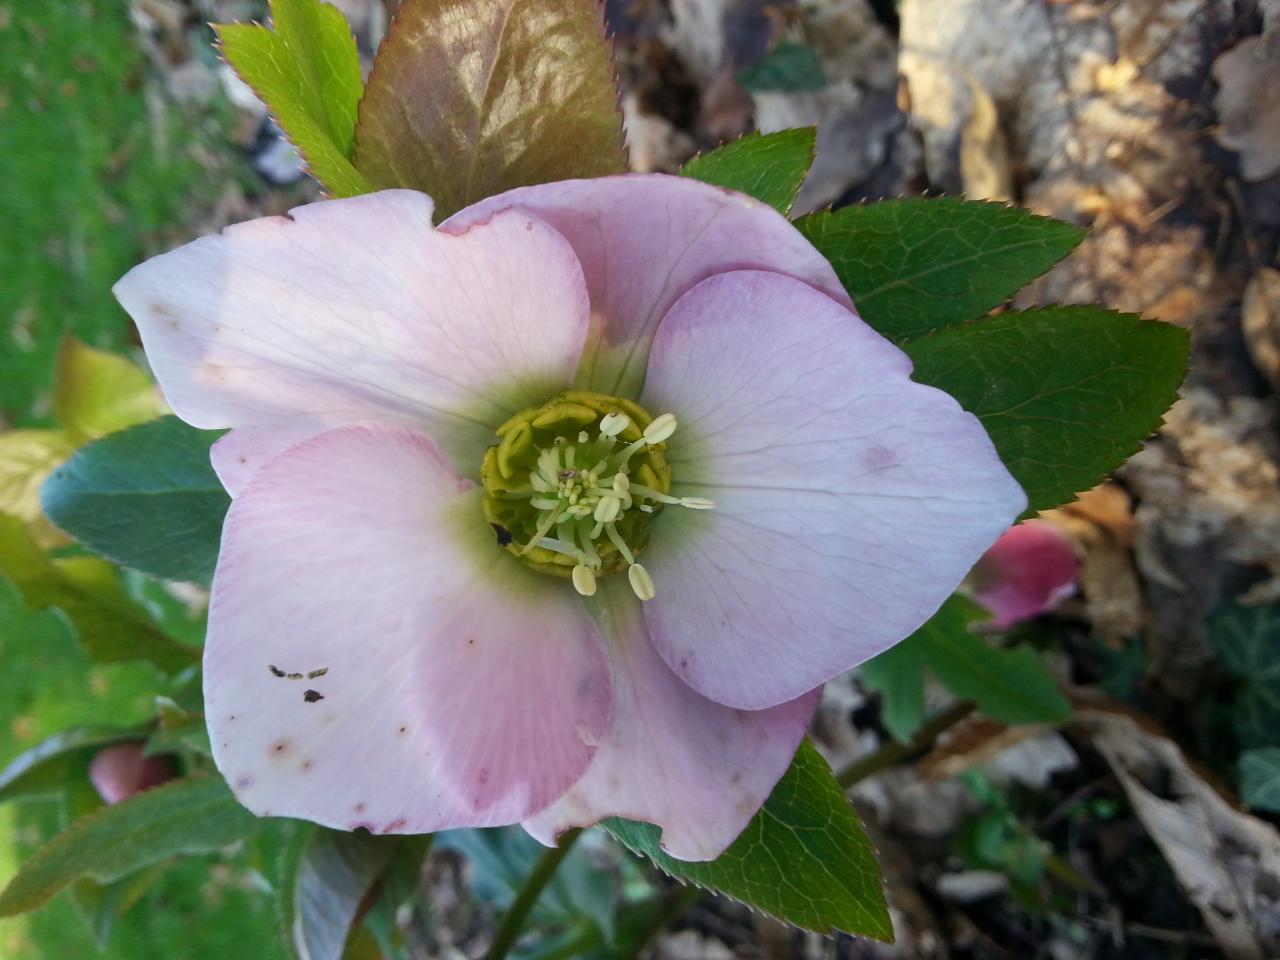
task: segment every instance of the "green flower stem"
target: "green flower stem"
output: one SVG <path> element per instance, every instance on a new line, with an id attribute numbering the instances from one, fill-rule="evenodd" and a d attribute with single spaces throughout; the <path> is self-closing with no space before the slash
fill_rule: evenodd
<path id="1" fill-rule="evenodd" d="M 944 732 L 970 715 L 977 707 L 972 703 L 963 700 L 930 718 L 908 742 L 890 741 L 871 753 L 850 764 L 837 774 L 836 780 L 847 790 L 862 780 L 927 748 Z"/>
<path id="2" fill-rule="evenodd" d="M 573 829 L 561 834 L 559 845 L 544 852 L 523 884 L 499 925 L 487 955 L 488 960 L 503 960 L 515 942 L 526 918 L 542 891 L 583 831 L 579 829 Z"/>

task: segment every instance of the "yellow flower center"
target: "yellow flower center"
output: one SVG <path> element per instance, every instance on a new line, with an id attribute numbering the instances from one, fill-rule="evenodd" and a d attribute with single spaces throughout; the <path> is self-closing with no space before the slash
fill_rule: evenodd
<path id="1" fill-rule="evenodd" d="M 715 503 L 702 498 L 670 496 L 671 472 L 665 457 L 666 442 L 679 426 L 670 412 L 655 418 L 633 401 L 585 391 L 568 391 L 516 414 L 497 429 L 498 442 L 487 450 L 480 470 L 484 489 L 484 513 L 503 547 L 534 570 L 569 579 L 580 595 L 593 596 L 598 577 L 626 570 L 630 584 L 642 601 L 654 596 L 653 579 L 635 559 L 648 541 L 651 524 L 665 506 L 677 505 L 689 509 L 711 509 Z"/>

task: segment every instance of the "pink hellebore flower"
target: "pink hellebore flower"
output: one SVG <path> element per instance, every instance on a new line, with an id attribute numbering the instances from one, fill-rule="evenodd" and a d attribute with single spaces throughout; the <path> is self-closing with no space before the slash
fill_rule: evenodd
<path id="1" fill-rule="evenodd" d="M 970 587 L 976 600 L 993 614 L 992 625 L 999 629 L 1005 629 L 1049 610 L 1074 592 L 1078 561 L 1072 541 L 1049 521 L 1031 519 L 1011 528 L 1003 534 L 974 567 L 970 577 Z"/>
<path id="2" fill-rule="evenodd" d="M 117 284 L 172 409 L 195 427 L 233 429 L 213 447 L 214 467 L 232 495 L 211 600 L 204 674 L 207 714 L 217 765 L 250 810 L 396 834 L 521 822 L 540 841 L 611 814 L 660 824 L 666 851 L 688 861 L 715 857 L 736 838 L 788 766 L 824 681 L 895 644 L 927 619 L 1026 503 L 979 423 L 942 392 L 911 382 L 909 359 L 859 320 L 830 265 L 771 207 L 684 177 L 634 175 L 524 187 L 470 206 L 434 229 L 428 196 L 397 190 L 319 203 L 231 228 L 140 265 Z"/>

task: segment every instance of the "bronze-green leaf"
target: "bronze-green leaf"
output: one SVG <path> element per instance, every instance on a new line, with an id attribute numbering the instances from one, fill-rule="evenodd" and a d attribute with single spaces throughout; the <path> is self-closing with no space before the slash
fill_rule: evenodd
<path id="1" fill-rule="evenodd" d="M 405 0 L 379 51 L 358 113 L 355 166 L 379 188 L 401 187 L 421 190 L 433 196 L 440 219 L 478 200 L 523 185 L 612 174 L 627 169 L 609 45 L 604 33 L 600 5 L 594 0 Z"/>

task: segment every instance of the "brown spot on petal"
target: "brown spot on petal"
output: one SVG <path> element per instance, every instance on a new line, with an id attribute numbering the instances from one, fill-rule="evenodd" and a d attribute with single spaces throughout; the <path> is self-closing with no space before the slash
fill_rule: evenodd
<path id="1" fill-rule="evenodd" d="M 487 784 L 490 778 L 490 771 L 486 768 L 481 768 L 478 773 L 478 780 L 481 785 Z"/>
<path id="2" fill-rule="evenodd" d="M 391 833 L 404 828 L 408 821 L 404 818 L 397 818 L 386 825 L 381 832 L 386 833 Z"/>
<path id="3" fill-rule="evenodd" d="M 366 808 L 366 804 L 363 802 L 359 802 L 354 805 L 354 812 L 358 814 L 363 813 Z"/>
<path id="4" fill-rule="evenodd" d="M 284 753 L 289 749 L 289 744 L 287 740 L 279 740 L 271 748 L 273 753 L 279 755 Z"/>
<path id="5" fill-rule="evenodd" d="M 307 689 L 304 694 L 304 701 L 307 703 L 314 703 L 325 698 L 324 695 L 313 689 Z"/>
<path id="6" fill-rule="evenodd" d="M 313 768 L 314 764 L 311 759 L 307 759 L 302 763 L 301 768 L 304 772 L 309 771 Z"/>

